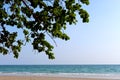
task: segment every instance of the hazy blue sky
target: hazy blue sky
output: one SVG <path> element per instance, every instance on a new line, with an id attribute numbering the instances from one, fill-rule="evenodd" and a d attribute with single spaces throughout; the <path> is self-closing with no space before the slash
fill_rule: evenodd
<path id="1" fill-rule="evenodd" d="M 14 59 L 12 54 L 8 54 L 7 56 L 4 56 L 0 54 L 0 64 L 120 64 L 120 0 L 90 0 L 90 4 L 89 6 L 85 6 L 86 10 L 89 12 L 90 16 L 90 22 L 86 24 L 84 24 L 82 23 L 80 18 L 78 16 L 78 23 L 75 25 L 69 26 L 68 24 L 68 30 L 67 28 L 66 32 L 71 38 L 68 42 L 57 39 L 56 41 L 58 46 L 54 48 L 54 51 L 56 59 L 54 60 L 49 60 L 45 54 L 44 53 L 40 53 L 38 54 L 34 52 L 30 45 L 24 46 L 19 56 L 19 59 Z"/>

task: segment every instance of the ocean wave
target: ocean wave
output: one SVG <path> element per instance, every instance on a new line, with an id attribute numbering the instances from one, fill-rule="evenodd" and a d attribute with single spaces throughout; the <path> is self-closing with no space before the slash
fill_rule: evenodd
<path id="1" fill-rule="evenodd" d="M 110 79 L 120 79 L 120 74 L 116 74 L 110 73 L 112 74 L 108 73 L 110 74 L 105 74 L 91 73 L 38 73 L 24 72 L 7 72 L 9 73 L 4 72 L 0 72 L 0 76 L 43 76 L 56 77 L 66 77 L 79 78 L 97 78 Z"/>

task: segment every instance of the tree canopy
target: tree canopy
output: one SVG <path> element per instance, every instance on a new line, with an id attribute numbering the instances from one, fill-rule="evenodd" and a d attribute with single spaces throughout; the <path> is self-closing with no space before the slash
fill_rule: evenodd
<path id="1" fill-rule="evenodd" d="M 63 40 L 68 40 L 70 39 L 68 35 L 65 32 L 64 34 L 64 29 L 65 31 L 67 27 L 67 23 L 71 25 L 76 23 L 77 22 L 76 15 L 80 14 L 79 15 L 83 23 L 84 22 L 89 22 L 89 15 L 86 10 L 84 10 L 82 6 L 85 4 L 86 5 L 90 4 L 89 3 L 89 0 L 0 0 L 0 54 L 1 52 L 4 56 L 5 55 L 9 53 L 13 53 L 14 57 L 17 58 L 18 58 L 20 52 L 22 47 L 25 43 L 31 43 L 31 44 L 33 47 L 33 49 L 39 52 L 45 52 L 49 59 L 55 59 L 54 54 L 52 51 L 54 47 L 51 44 L 47 39 L 46 36 L 48 35 L 55 43 L 54 39 L 56 38 L 59 38 Z M 19 38 L 20 35 L 18 34 L 24 34 L 24 38 Z M 11 31 L 10 32 L 9 28 L 14 28 L 12 27 L 17 28 Z M 18 30 L 22 30 L 22 33 L 19 33 Z"/>

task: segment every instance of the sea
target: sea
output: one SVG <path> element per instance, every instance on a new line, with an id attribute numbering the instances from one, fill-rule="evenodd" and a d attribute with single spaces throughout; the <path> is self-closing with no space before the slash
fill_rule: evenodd
<path id="1" fill-rule="evenodd" d="M 0 65 L 0 76 L 45 76 L 60 77 L 71 77 L 75 78 L 73 77 L 78 78 L 98 78 L 113 79 L 118 79 L 120 80 L 120 65 Z"/>

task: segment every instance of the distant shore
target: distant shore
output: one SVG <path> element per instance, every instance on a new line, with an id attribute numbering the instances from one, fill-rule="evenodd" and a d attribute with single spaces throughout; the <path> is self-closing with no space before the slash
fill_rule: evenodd
<path id="1" fill-rule="evenodd" d="M 117 80 L 115 79 L 103 79 L 97 78 L 99 79 L 95 78 L 75 78 L 61 77 L 49 77 L 45 76 L 47 77 L 39 76 L 0 76 L 0 80 Z"/>

